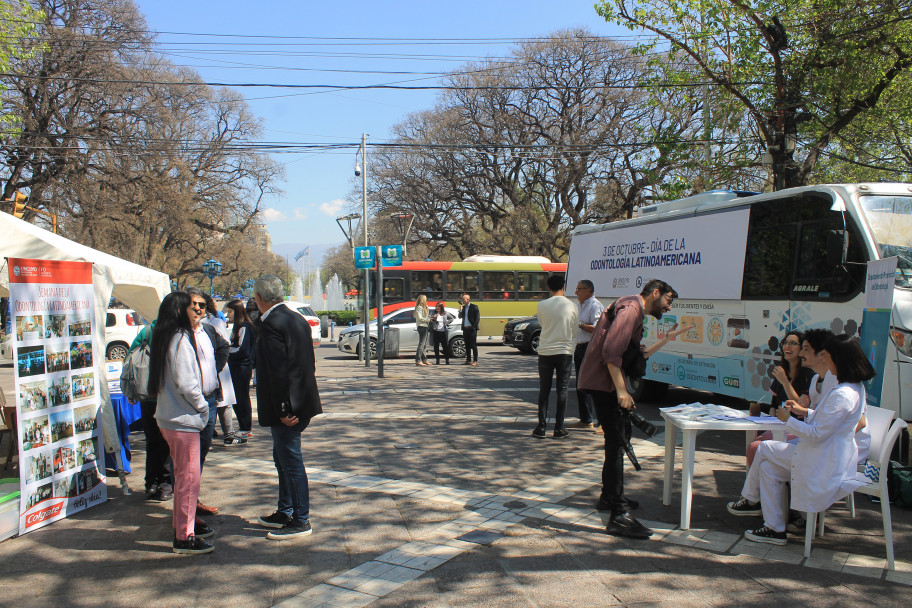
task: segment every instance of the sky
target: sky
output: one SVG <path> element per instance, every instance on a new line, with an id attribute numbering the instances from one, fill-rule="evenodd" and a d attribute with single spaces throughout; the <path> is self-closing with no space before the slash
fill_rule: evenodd
<path id="1" fill-rule="evenodd" d="M 518 39 L 546 36 L 560 29 L 583 27 L 595 34 L 631 41 L 631 32 L 606 22 L 594 12 L 593 0 L 465 0 L 447 3 L 409 0 L 322 2 L 207 0 L 136 0 L 150 30 L 157 32 L 157 49 L 173 63 L 194 68 L 206 82 L 229 83 L 358 86 L 377 84 L 437 85 L 440 74 L 486 56 L 506 56 Z M 247 100 L 252 112 L 263 120 L 263 141 L 299 144 L 359 144 L 363 132 L 369 134 L 368 143 L 388 142 L 392 128 L 412 113 L 434 107 L 436 90 L 357 90 L 250 87 L 235 87 Z M 326 249 L 346 241 L 334 218 L 361 209 L 359 179 L 354 178 L 355 147 L 350 148 L 274 154 L 275 161 L 285 165 L 286 179 L 280 186 L 284 194 L 266 200 L 263 217 L 272 238 L 274 252 L 291 257 L 307 246 L 317 265 Z"/>

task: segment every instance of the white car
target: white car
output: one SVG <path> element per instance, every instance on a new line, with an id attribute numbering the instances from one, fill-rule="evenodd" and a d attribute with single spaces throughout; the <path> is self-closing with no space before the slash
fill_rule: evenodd
<path id="1" fill-rule="evenodd" d="M 314 348 L 320 347 L 321 339 L 321 321 L 312 308 L 302 303 L 293 301 L 284 301 L 286 306 L 302 315 L 311 327 L 313 344 Z"/>
<path id="2" fill-rule="evenodd" d="M 409 307 L 392 312 L 384 316 L 384 323 L 386 327 L 398 329 L 400 353 L 417 351 L 418 341 L 418 333 L 414 315 L 414 308 Z M 361 344 L 363 332 L 363 323 L 342 330 L 338 336 L 337 349 L 344 353 L 353 354 L 360 357 Z M 446 308 L 446 312 L 451 314 L 456 318 L 448 328 L 447 335 L 451 358 L 461 359 L 465 357 L 465 345 L 458 316 L 458 309 Z M 377 323 L 375 319 L 370 324 L 370 351 L 372 359 L 376 356 L 377 328 Z M 428 354 L 433 355 L 432 339 L 429 335 L 428 342 Z"/>
<path id="3" fill-rule="evenodd" d="M 136 336 L 145 324 L 144 319 L 132 309 L 109 308 L 106 315 L 105 328 L 105 359 L 110 360 L 123 360 Z"/>

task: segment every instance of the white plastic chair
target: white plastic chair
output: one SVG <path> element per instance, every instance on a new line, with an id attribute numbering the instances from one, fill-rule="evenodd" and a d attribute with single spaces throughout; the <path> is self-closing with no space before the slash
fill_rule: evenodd
<path id="1" fill-rule="evenodd" d="M 890 454 L 902 430 L 907 427 L 907 423 L 901 419 L 894 420 L 895 412 L 877 407 L 868 407 L 867 412 L 867 422 L 871 429 L 871 443 L 867 465 L 876 467 L 878 482 L 869 481 L 854 491 L 880 498 L 887 557 L 888 569 L 892 571 L 895 567 L 892 532 L 892 524 L 887 483 L 887 468 L 883 463 L 889 463 Z M 823 536 L 825 512 L 807 514 L 805 537 L 805 557 L 810 558 L 812 540 L 816 529 L 818 535 Z M 851 493 L 847 499 L 854 516 L 854 502 Z"/>

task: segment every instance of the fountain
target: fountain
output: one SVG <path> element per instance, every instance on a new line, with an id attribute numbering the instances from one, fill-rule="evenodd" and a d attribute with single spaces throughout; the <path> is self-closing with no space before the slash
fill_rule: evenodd
<path id="1" fill-rule="evenodd" d="M 341 281 L 337 274 L 334 274 L 329 280 L 326 286 L 326 309 L 335 311 L 342 310 L 344 305 L 344 299 Z"/>
<path id="2" fill-rule="evenodd" d="M 304 293 L 303 282 L 299 276 L 294 279 L 292 287 L 292 301 L 303 302 L 304 300 Z"/>
<path id="3" fill-rule="evenodd" d="M 308 284 L 308 294 L 310 298 L 310 306 L 316 311 L 321 311 L 325 310 L 325 303 L 319 277 L 319 270 L 318 272 L 313 273 Z"/>

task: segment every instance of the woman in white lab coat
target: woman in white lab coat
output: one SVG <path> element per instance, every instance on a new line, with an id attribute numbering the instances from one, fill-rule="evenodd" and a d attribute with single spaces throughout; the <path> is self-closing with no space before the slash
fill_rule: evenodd
<path id="1" fill-rule="evenodd" d="M 875 371 L 864 355 L 856 339 L 843 335 L 830 338 L 823 347 L 828 371 L 835 375 L 839 383 L 822 396 L 819 404 L 803 422 L 790 416 L 791 402 L 779 410 L 778 415 L 785 424 L 785 430 L 799 437 L 798 445 L 775 441 L 764 442 L 759 448 L 742 490 L 742 499 L 728 504 L 728 511 L 736 515 L 763 515 L 764 526 L 745 532 L 745 538 L 752 541 L 781 545 L 786 544 L 787 493 L 784 482 L 791 482 L 791 508 L 802 512 L 820 512 L 858 487 L 861 483 L 856 480 L 858 450 L 855 441 L 855 433 L 864 409 L 865 392 L 862 383 L 875 375 Z"/>

